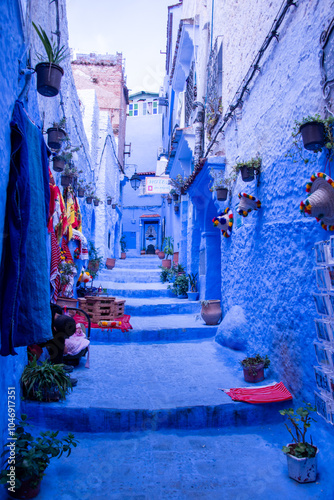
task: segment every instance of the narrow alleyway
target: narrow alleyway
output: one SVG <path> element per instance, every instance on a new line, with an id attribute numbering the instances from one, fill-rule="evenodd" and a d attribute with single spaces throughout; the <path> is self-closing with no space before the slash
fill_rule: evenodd
<path id="1" fill-rule="evenodd" d="M 139 499 L 146 500 L 203 498 L 248 500 L 268 498 L 332 499 L 333 484 L 328 483 L 330 475 L 325 459 L 328 446 L 323 438 L 320 444 L 323 456 L 319 460 L 320 480 L 317 484 L 299 485 L 287 477 L 286 459 L 280 449 L 289 439 L 278 412 L 282 405 L 252 405 L 234 402 L 218 388 L 245 386 L 238 361 L 244 354 L 220 346 L 214 339 L 217 326 L 206 326 L 198 315 L 201 304 L 171 297 L 166 285 L 159 282 L 159 258 L 146 257 L 118 260 L 115 269 L 102 271 L 96 282 L 114 296 L 126 298 L 125 313 L 130 314 L 133 330 L 123 333 L 119 329 L 108 332 L 92 329 L 89 370 L 82 363 L 74 370 L 79 384 L 63 403 L 44 403 L 25 402 L 23 410 L 30 415 L 37 426 L 74 432 L 80 443 L 69 460 L 60 459 L 52 463 L 42 484 L 40 499 Z M 320 423 L 318 442 L 324 431 Z M 328 477 L 326 484 L 321 480 L 321 475 Z"/>

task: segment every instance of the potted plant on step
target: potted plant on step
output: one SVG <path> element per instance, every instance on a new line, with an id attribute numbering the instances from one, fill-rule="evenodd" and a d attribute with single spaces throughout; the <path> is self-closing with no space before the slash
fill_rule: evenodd
<path id="1" fill-rule="evenodd" d="M 4 485 L 9 495 L 14 498 L 23 499 L 29 499 L 34 498 L 39 494 L 41 482 L 46 470 L 49 465 L 52 458 L 60 458 L 65 452 L 68 458 L 73 447 L 76 447 L 78 443 L 73 434 L 69 433 L 64 438 L 58 438 L 59 431 L 49 431 L 41 432 L 35 437 L 25 428 L 29 426 L 27 419 L 27 415 L 22 414 L 20 419 L 16 419 L 15 426 L 15 430 L 12 437 L 12 443 L 16 444 L 11 446 L 6 442 L 2 456 L 7 456 L 5 468 L 0 473 L 0 484 Z"/>
<path id="2" fill-rule="evenodd" d="M 48 97 L 56 96 L 59 92 L 61 83 L 61 79 L 64 73 L 63 68 L 59 65 L 64 59 L 68 57 L 68 52 L 64 45 L 58 48 L 56 43 L 49 39 L 45 31 L 41 26 L 37 27 L 35 23 L 32 23 L 35 30 L 42 43 L 47 57 L 37 54 L 37 55 L 41 62 L 36 65 L 35 69 L 37 76 L 37 91 L 42 95 Z"/>
<path id="3" fill-rule="evenodd" d="M 201 309 L 201 316 L 207 325 L 217 325 L 221 319 L 222 313 L 220 302 L 220 300 L 202 300 L 201 303 L 202 308 Z"/>
<path id="4" fill-rule="evenodd" d="M 146 253 L 145 248 L 143 247 L 140 253 L 141 255 L 145 255 Z"/>
<path id="5" fill-rule="evenodd" d="M 101 266 L 101 265 L 103 258 L 99 253 L 94 244 L 92 241 L 89 241 L 89 249 L 88 254 L 89 256 L 88 269 L 93 279 L 94 280 L 98 273 Z"/>
<path id="6" fill-rule="evenodd" d="M 187 275 L 183 273 L 179 273 L 175 278 L 173 284 L 168 286 L 169 290 L 170 288 L 174 294 L 180 299 L 187 298 L 187 293 L 189 286 L 189 280 Z"/>
<path id="7" fill-rule="evenodd" d="M 58 122 L 54 122 L 52 127 L 48 128 L 46 132 L 47 132 L 48 138 L 48 145 L 51 149 L 58 150 L 61 148 L 62 144 L 66 137 L 66 132 L 64 129 L 66 122 L 66 118 L 64 117 Z"/>
<path id="8" fill-rule="evenodd" d="M 188 298 L 189 300 L 196 301 L 198 298 L 197 284 L 198 280 L 197 279 L 198 273 L 189 273 L 188 276 L 190 291 L 187 292 Z"/>
<path id="9" fill-rule="evenodd" d="M 174 253 L 174 242 L 173 238 L 169 236 L 164 239 L 163 246 L 163 254 L 164 252 L 166 258 L 162 260 L 162 266 L 167 268 L 171 268 L 171 260 L 170 260 Z"/>
<path id="10" fill-rule="evenodd" d="M 248 357 L 241 361 L 240 362 L 243 368 L 244 376 L 245 381 L 250 382 L 258 382 L 264 380 L 264 369 L 268 368 L 270 364 L 270 361 L 267 355 L 263 357 L 258 354 L 252 357 Z"/>
<path id="11" fill-rule="evenodd" d="M 114 258 L 107 258 L 106 261 L 106 268 L 109 269 L 113 269 L 115 266 L 116 259 Z"/>
<path id="12" fill-rule="evenodd" d="M 312 482 L 316 481 L 317 473 L 317 462 L 318 448 L 313 445 L 311 437 L 311 443 L 308 443 L 305 438 L 307 431 L 310 426 L 312 421 L 316 421 L 309 415 L 317 409 L 313 407 L 308 402 L 305 407 L 299 407 L 296 411 L 292 408 L 279 411 L 281 415 L 286 416 L 291 426 L 285 423 L 287 429 L 292 438 L 293 442 L 288 444 L 282 448 L 287 457 L 288 471 L 289 477 L 301 483 Z"/>
<path id="13" fill-rule="evenodd" d="M 24 369 L 21 378 L 21 384 L 23 397 L 30 400 L 34 400 L 46 402 L 64 400 L 68 392 L 72 390 L 72 384 L 69 377 L 65 372 L 62 364 L 52 364 L 47 360 L 38 365 L 35 357 Z"/>
<path id="14" fill-rule="evenodd" d="M 121 259 L 126 259 L 126 248 L 127 248 L 125 235 L 123 233 L 120 239 L 121 251 Z"/>

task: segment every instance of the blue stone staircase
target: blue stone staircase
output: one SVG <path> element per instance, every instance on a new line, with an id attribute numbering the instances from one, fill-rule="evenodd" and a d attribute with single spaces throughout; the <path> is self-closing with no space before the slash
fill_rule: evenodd
<path id="1" fill-rule="evenodd" d="M 239 361 L 244 357 L 243 353 L 230 350 L 217 344 L 214 337 L 218 326 L 206 326 L 200 315 L 200 303 L 171 296 L 166 284 L 160 284 L 160 260 L 155 256 L 118 260 L 113 270 L 103 270 L 95 281 L 96 285 L 108 290 L 109 294 L 118 298 L 126 298 L 125 313 L 131 315 L 130 323 L 134 329 L 124 333 L 116 329 L 109 332 L 93 329 L 91 335 L 90 358 L 90 369 L 85 368 L 83 360 L 74 371 L 79 383 L 63 403 L 49 403 L 25 402 L 23 410 L 29 414 L 37 424 L 59 429 L 84 432 L 117 432 L 168 429 L 198 429 L 273 422 L 280 418 L 278 411 L 283 405 L 275 405 L 275 410 L 269 405 L 251 405 L 233 402 L 220 388 L 245 386 Z"/>

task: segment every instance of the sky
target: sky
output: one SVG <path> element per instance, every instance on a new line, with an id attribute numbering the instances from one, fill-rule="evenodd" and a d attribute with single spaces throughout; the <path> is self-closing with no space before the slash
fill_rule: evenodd
<path id="1" fill-rule="evenodd" d="M 122 52 L 125 63 L 125 73 L 127 77 L 127 85 L 131 94 L 142 90 L 157 92 L 162 84 L 165 71 L 165 54 L 159 54 L 166 51 L 167 6 L 178 2 L 171 0 L 66 0 L 69 31 L 69 43 L 74 52 L 83 53 L 95 52 L 100 54 Z"/>

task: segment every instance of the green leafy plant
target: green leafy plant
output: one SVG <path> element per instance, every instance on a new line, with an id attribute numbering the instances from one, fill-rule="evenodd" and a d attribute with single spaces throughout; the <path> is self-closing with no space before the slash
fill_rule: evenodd
<path id="1" fill-rule="evenodd" d="M 172 290 L 172 292 L 176 295 L 186 295 L 187 292 L 189 287 L 189 280 L 187 275 L 185 274 L 178 274 L 175 278 L 173 284 L 168 286 L 168 288 Z"/>
<path id="2" fill-rule="evenodd" d="M 30 363 L 24 368 L 21 378 L 21 385 L 24 398 L 42 401 L 48 401 L 66 398 L 66 394 L 72 389 L 72 384 L 69 378 L 64 371 L 62 364 L 52 364 L 47 360 L 40 364 L 37 363 L 36 357 L 34 357 Z"/>
<path id="3" fill-rule="evenodd" d="M 72 163 L 67 163 L 69 164 L 66 164 L 64 169 L 62 173 L 62 175 L 73 177 L 78 177 L 79 174 L 83 172 L 82 171 L 78 171 L 77 167 Z M 59 159 L 59 156 L 58 157 Z"/>
<path id="4" fill-rule="evenodd" d="M 71 279 L 77 272 L 75 265 L 69 262 L 65 262 L 63 259 L 59 264 L 58 269 L 59 267 L 60 275 L 60 282 L 62 286 L 67 285 L 70 281 Z"/>
<path id="5" fill-rule="evenodd" d="M 317 410 L 310 403 L 306 403 L 306 407 L 299 407 L 296 411 L 292 408 L 279 411 L 281 415 L 286 416 L 291 425 L 291 427 L 285 422 L 285 425 L 294 442 L 288 446 L 283 446 L 282 450 L 285 454 L 289 454 L 298 458 L 311 458 L 316 455 L 317 449 L 312 442 L 312 437 L 310 437 L 311 443 L 308 443 L 305 439 L 306 434 L 311 425 L 311 422 L 317 422 L 309 415 Z"/>
<path id="6" fill-rule="evenodd" d="M 212 179 L 212 183 L 209 189 L 212 192 L 218 189 L 222 188 L 227 187 L 226 185 L 224 171 L 211 168 L 209 173 Z"/>
<path id="7" fill-rule="evenodd" d="M 182 175 L 180 174 L 178 174 L 175 179 L 171 178 L 169 180 L 169 184 L 173 187 L 171 191 L 170 190 L 170 194 L 181 194 L 183 190 L 184 186 L 188 180 L 188 177 L 182 177 Z"/>
<path id="8" fill-rule="evenodd" d="M 65 145 L 62 149 L 57 155 L 57 158 L 64 160 L 68 165 L 72 162 L 73 156 L 74 153 L 79 151 L 81 147 L 82 146 L 79 146 L 73 147 L 70 142 L 68 137 L 67 137 L 63 140 L 65 141 Z"/>
<path id="9" fill-rule="evenodd" d="M 246 357 L 244 360 L 240 361 L 240 365 L 241 364 L 243 368 L 248 368 L 249 372 L 250 370 L 254 376 L 254 378 L 257 374 L 257 366 L 264 364 L 263 368 L 268 368 L 270 364 L 270 360 L 268 356 L 263 357 L 259 354 L 254 355 L 256 356 L 250 357 Z"/>
<path id="10" fill-rule="evenodd" d="M 57 48 L 57 44 L 53 40 L 48 37 L 44 29 L 39 25 L 39 27 L 32 21 L 33 26 L 37 33 L 44 47 L 48 62 L 59 65 L 59 64 L 70 55 L 65 45 L 60 46 L 62 47 Z M 40 54 L 36 54 L 40 61 L 45 61 L 45 56 Z"/>
<path id="11" fill-rule="evenodd" d="M 89 247 L 88 254 L 89 258 L 88 269 L 93 279 L 94 280 L 97 275 L 102 264 L 103 256 L 100 255 L 93 242 L 89 240 Z"/>
<path id="12" fill-rule="evenodd" d="M 176 189 L 172 188 L 170 191 L 169 195 L 170 193 L 170 195 L 177 194 Z"/>
<path id="13" fill-rule="evenodd" d="M 93 185 L 94 184 L 90 182 L 84 186 L 86 197 L 94 197 L 95 193 L 95 189 Z"/>
<path id="14" fill-rule="evenodd" d="M 126 243 L 126 239 L 124 234 L 123 233 L 120 239 L 121 251 L 122 253 L 126 252 L 127 247 Z"/>
<path id="15" fill-rule="evenodd" d="M 197 292 L 197 286 L 198 278 L 197 280 L 198 274 L 199 273 L 189 273 L 188 276 L 189 284 L 191 293 L 192 292 Z"/>
<path id="16" fill-rule="evenodd" d="M 209 306 L 210 302 L 210 300 L 201 300 L 200 303 L 202 306 L 203 307 L 205 308 Z"/>
<path id="17" fill-rule="evenodd" d="M 304 157 L 305 151 L 303 145 L 300 128 L 303 125 L 307 123 L 314 122 L 323 123 L 325 134 L 325 147 L 328 151 L 329 160 L 332 160 L 334 156 L 334 136 L 333 131 L 334 119 L 333 115 L 323 120 L 319 114 L 304 116 L 300 122 L 296 120 L 291 134 L 293 138 L 293 144 L 284 157 L 292 157 L 294 164 L 301 159 L 306 164 L 316 162 L 316 156 Z M 318 149 L 313 151 L 313 153 L 318 153 L 323 151 L 323 146 Z"/>
<path id="18" fill-rule="evenodd" d="M 54 121 L 52 127 L 53 125 L 53 128 L 61 129 L 64 130 L 66 125 L 66 118 L 65 116 L 58 122 Z"/>
<path id="19" fill-rule="evenodd" d="M 232 168 L 232 179 L 234 175 L 235 180 L 240 171 L 242 167 L 244 167 L 253 168 L 257 174 L 260 172 L 262 164 L 262 160 L 260 156 L 258 154 L 257 156 L 248 161 L 239 162 L 235 165 Z"/>
<path id="20" fill-rule="evenodd" d="M 16 425 L 13 440 L 15 440 L 15 487 L 13 486 L 16 493 L 23 483 L 28 483 L 31 488 L 36 488 L 45 474 L 45 471 L 49 465 L 52 458 L 59 458 L 65 453 L 67 453 L 66 457 L 70 456 L 72 448 L 76 447 L 78 443 L 73 434 L 69 433 L 63 438 L 58 438 L 59 431 L 50 431 L 40 432 L 36 438 L 25 428 L 31 425 L 27 420 L 27 415 L 22 414 L 20 419 L 16 419 Z M 6 466 L 0 471 L 0 484 L 7 484 L 10 471 L 13 463 L 11 458 L 10 449 L 6 443 L 1 457 L 8 455 L 5 462 Z"/>
<path id="21" fill-rule="evenodd" d="M 165 253 L 166 259 L 167 259 L 174 254 L 174 239 L 171 237 L 169 236 L 165 238 L 163 242 L 163 252 Z"/>

